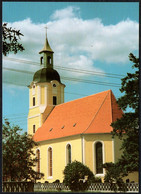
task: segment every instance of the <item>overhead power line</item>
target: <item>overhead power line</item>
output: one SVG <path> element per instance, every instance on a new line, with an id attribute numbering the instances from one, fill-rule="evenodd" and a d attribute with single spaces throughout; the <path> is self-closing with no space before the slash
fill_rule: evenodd
<path id="1" fill-rule="evenodd" d="M 122 85 L 115 83 L 104 82 L 89 80 L 76 78 L 64 77 L 60 77 L 64 80 L 68 80 L 71 81 L 80 82 L 92 84 L 102 85 L 106 86 L 119 87 Z"/>
<path id="2" fill-rule="evenodd" d="M 78 78 L 66 77 L 61 76 L 61 79 L 69 81 L 80 82 L 92 84 L 102 85 L 107 86 L 116 87 L 120 87 L 120 84 L 114 83 L 105 82 L 97 81 L 82 79 Z M 8 68 L 4 67 L 3 69 L 16 72 L 24 73 L 29 74 L 33 74 L 34 72 L 24 70 L 20 70 L 12 68 Z"/>
<path id="3" fill-rule="evenodd" d="M 106 77 L 120 79 L 126 75 L 116 74 L 108 73 L 104 73 L 96 71 L 90 71 L 82 69 L 71 68 L 59 66 L 55 66 L 55 68 L 61 70 L 65 71 L 69 71 L 78 73 L 91 75 L 103 77 Z M 112 83 L 99 81 L 95 81 L 86 79 L 79 78 L 65 77 L 61 76 L 61 79 L 64 80 L 68 81 L 79 82 L 91 84 L 95 84 L 100 85 L 114 87 L 120 87 L 121 85 L 116 83 Z M 10 58 L 8 57 L 4 57 L 3 56 L 4 60 L 6 60 L 23 63 L 29 65 L 27 64 L 33 65 L 37 67 L 40 67 L 40 64 L 37 62 L 30 61 L 21 59 Z M 26 119 L 26 115 L 28 115 L 29 114 L 20 114 L 22 115 L 16 114 L 12 116 L 12 114 L 9 119 L 13 119 L 13 117 L 15 121 L 19 123 L 24 124 L 28 121 Z M 22 70 L 11 68 L 3 67 L 4 70 L 12 71 L 15 72 L 24 73 L 28 75 L 33 75 L 35 72 L 30 71 L 26 70 Z M 16 85 L 23 86 L 25 87 L 27 85 L 17 82 L 16 83 L 9 81 L 4 81 L 4 83 Z M 75 93 L 68 92 L 64 92 L 64 93 L 72 95 L 86 96 L 85 94 Z M 5 118 L 9 115 L 6 115 L 2 117 Z"/>
<path id="4" fill-rule="evenodd" d="M 24 86 L 25 88 L 25 84 L 17 83 L 13 83 L 8 81 L 4 81 L 5 84 L 9 84 L 13 85 Z M 88 96 L 85 94 L 79 93 L 65 92 L 63 93 L 68 94 L 81 96 Z"/>
<path id="5" fill-rule="evenodd" d="M 85 94 L 80 93 L 68 92 L 64 92 L 65 94 L 76 95 L 83 97 L 81 96 L 88 96 Z M 25 88 L 25 84 L 18 83 L 14 83 L 6 81 L 3 83 L 14 85 L 24 86 Z M 90 95 L 92 95 L 91 93 Z"/>
<path id="6" fill-rule="evenodd" d="M 10 117 L 12 116 L 12 117 L 16 115 L 20 116 L 21 115 L 28 115 L 24 112 L 20 113 L 16 114 L 18 113 L 15 113 L 6 115 Z M 2 116 L 5 117 L 7 116 Z"/>
<path id="7" fill-rule="evenodd" d="M 19 72 L 21 73 L 32 74 L 33 76 L 34 72 L 25 70 L 21 70 L 12 68 L 3 67 L 3 69 L 10 71 Z"/>
<path id="8" fill-rule="evenodd" d="M 123 77 L 125 77 L 125 75 L 120 74 L 106 73 L 95 71 L 90 71 L 82 69 L 78 69 L 65 67 L 59 66 L 54 66 L 58 69 L 60 69 L 66 71 L 71 71 L 79 73 L 87 74 L 91 75 L 100 76 L 112 78 L 116 78 L 121 79 Z M 34 65 L 39 67 L 41 65 L 37 62 L 29 61 L 28 60 L 18 59 L 6 57 L 4 57 L 4 60 L 6 60 L 18 62 L 23 63 L 28 65 L 29 64 Z"/>

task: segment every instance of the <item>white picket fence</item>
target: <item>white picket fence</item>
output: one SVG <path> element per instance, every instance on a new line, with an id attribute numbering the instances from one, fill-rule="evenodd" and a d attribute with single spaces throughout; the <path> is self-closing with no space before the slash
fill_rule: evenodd
<path id="1" fill-rule="evenodd" d="M 6 182 L 2 182 L 2 192 L 13 192 L 11 193 L 18 192 L 34 192 L 34 183 L 32 182 L 17 182 L 11 181 L 13 182 L 8 182 L 4 181 Z"/>
<path id="2" fill-rule="evenodd" d="M 93 191 L 108 192 L 121 191 L 121 190 L 125 192 L 131 192 L 138 193 L 139 191 L 139 184 L 137 183 L 127 183 L 120 185 L 120 187 L 115 184 L 103 183 L 93 183 L 89 186 L 88 191 L 93 192 Z M 35 183 L 34 186 L 34 192 L 41 191 L 68 191 L 69 189 L 69 187 L 64 185 L 63 183 Z"/>

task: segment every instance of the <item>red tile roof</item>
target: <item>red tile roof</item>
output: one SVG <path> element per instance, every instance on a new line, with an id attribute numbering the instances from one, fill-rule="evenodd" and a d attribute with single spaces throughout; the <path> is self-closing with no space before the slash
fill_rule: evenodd
<path id="1" fill-rule="evenodd" d="M 86 97 L 65 103 L 56 106 L 50 114 L 47 119 L 42 126 L 38 129 L 33 137 L 35 141 L 41 141 L 53 139 L 70 136 L 79 134 L 102 133 L 109 133 L 112 131 L 112 127 L 110 125 L 112 122 L 121 117 L 123 113 L 121 109 L 119 109 L 118 104 L 117 106 L 116 100 L 111 90 L 108 90 L 103 92 Z"/>

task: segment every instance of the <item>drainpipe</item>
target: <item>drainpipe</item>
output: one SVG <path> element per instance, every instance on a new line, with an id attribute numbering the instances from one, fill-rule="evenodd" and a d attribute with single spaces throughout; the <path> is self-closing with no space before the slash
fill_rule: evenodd
<path id="1" fill-rule="evenodd" d="M 113 163 L 115 163 L 115 141 L 113 137 L 112 140 L 112 151 L 113 159 Z"/>
<path id="2" fill-rule="evenodd" d="M 82 156 L 82 163 L 85 164 L 85 140 L 83 135 L 81 133 L 81 142 Z"/>

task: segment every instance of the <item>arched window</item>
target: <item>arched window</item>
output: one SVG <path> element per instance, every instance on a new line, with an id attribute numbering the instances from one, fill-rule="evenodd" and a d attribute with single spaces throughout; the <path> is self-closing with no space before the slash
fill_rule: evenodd
<path id="1" fill-rule="evenodd" d="M 51 64 L 51 58 L 52 57 L 48 56 L 48 64 Z"/>
<path id="2" fill-rule="evenodd" d="M 33 133 L 35 133 L 36 127 L 37 126 L 33 125 Z"/>
<path id="3" fill-rule="evenodd" d="M 51 146 L 48 150 L 48 176 L 52 176 L 52 149 Z"/>
<path id="4" fill-rule="evenodd" d="M 40 63 L 42 66 L 43 62 L 43 55 L 40 59 Z"/>
<path id="5" fill-rule="evenodd" d="M 71 145 L 69 143 L 66 147 L 66 160 L 67 164 L 70 163 L 71 163 Z"/>
<path id="6" fill-rule="evenodd" d="M 103 152 L 102 143 L 101 142 L 97 142 L 95 145 L 95 151 L 96 155 L 95 153 L 96 159 L 96 174 L 103 174 L 103 169 L 102 164 L 103 166 Z"/>
<path id="7" fill-rule="evenodd" d="M 36 171 L 36 172 L 40 173 L 40 152 L 39 148 L 36 152 L 37 162 L 36 168 L 37 166 Z"/>
<path id="8" fill-rule="evenodd" d="M 53 96 L 53 105 L 56 105 L 57 103 L 57 97 L 55 96 Z"/>
<path id="9" fill-rule="evenodd" d="M 33 97 L 33 106 L 35 106 L 35 97 Z"/>

